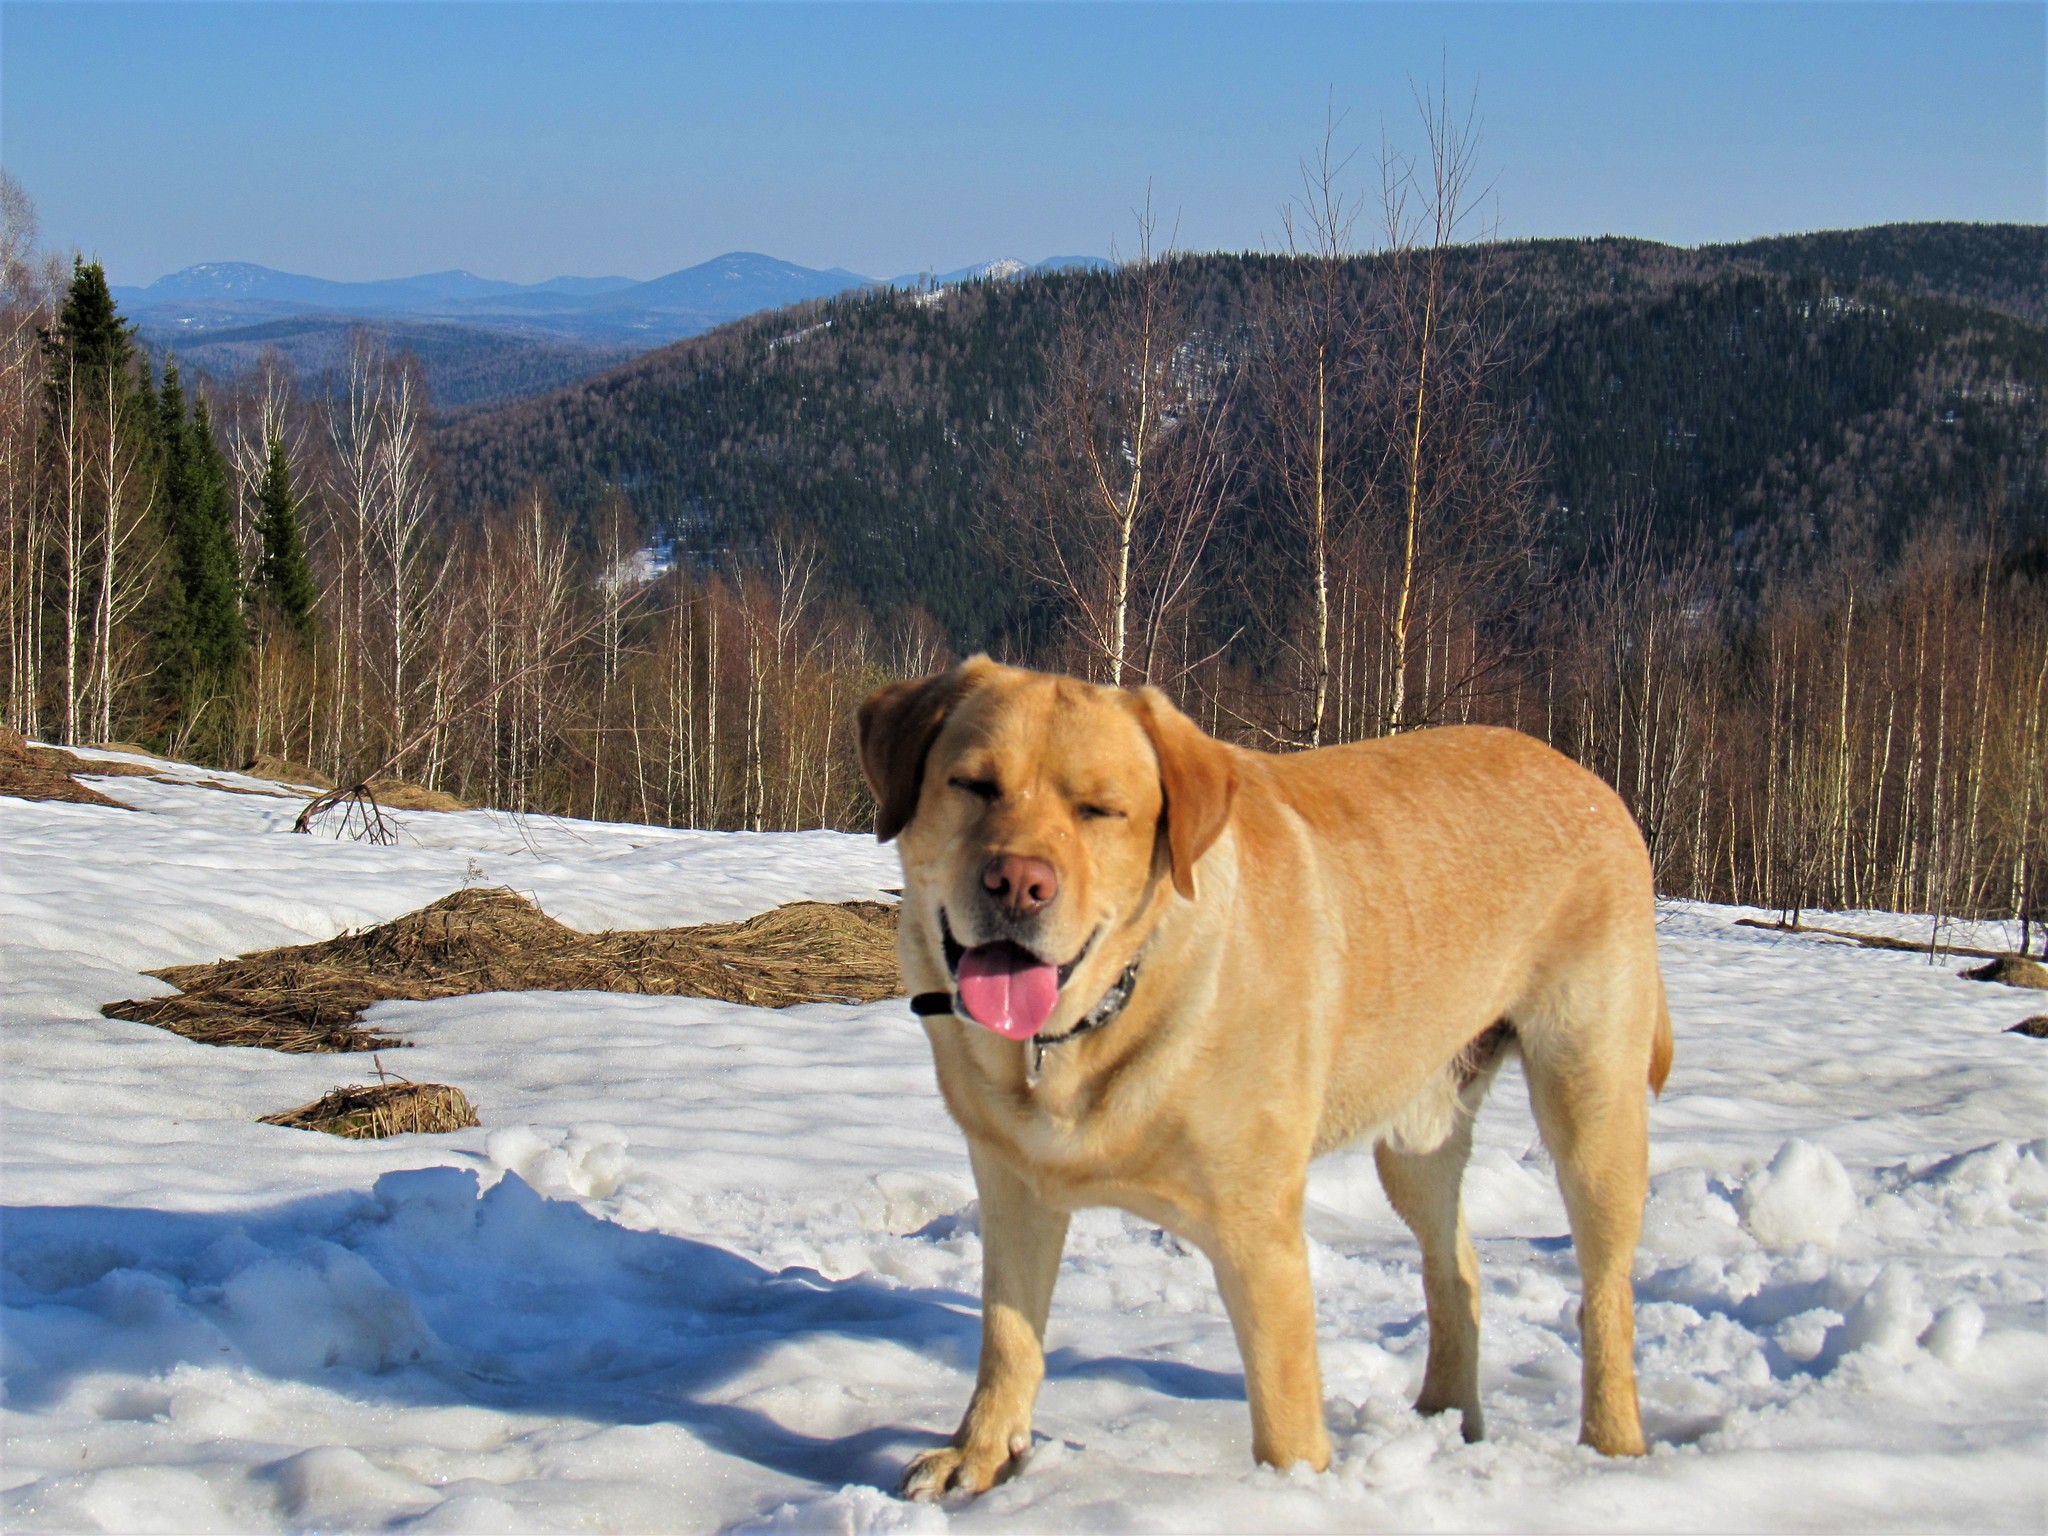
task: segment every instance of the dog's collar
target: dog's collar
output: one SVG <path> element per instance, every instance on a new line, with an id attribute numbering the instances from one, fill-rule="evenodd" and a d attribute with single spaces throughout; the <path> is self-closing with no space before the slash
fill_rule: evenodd
<path id="1" fill-rule="evenodd" d="M 1035 1079 L 1046 1049 L 1063 1044 L 1104 1027 L 1114 1021 L 1127 1005 L 1140 970 L 1142 954 L 1136 955 L 1093 1007 L 1071 1028 L 1057 1037 L 1031 1037 L 1031 1078 Z M 918 1016 L 961 1015 L 955 994 L 947 991 L 918 993 L 910 999 L 910 1010 Z"/>

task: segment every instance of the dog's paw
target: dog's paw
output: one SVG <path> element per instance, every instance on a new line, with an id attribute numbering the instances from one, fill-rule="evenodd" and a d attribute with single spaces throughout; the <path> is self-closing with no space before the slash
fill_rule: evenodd
<path id="1" fill-rule="evenodd" d="M 980 1494 L 1017 1472 L 1029 1450 L 1028 1436 L 1012 1436 L 1007 1445 L 981 1446 L 947 1446 L 920 1455 L 907 1466 L 899 1486 L 902 1496 L 913 1501 L 934 1501 L 949 1493 Z"/>

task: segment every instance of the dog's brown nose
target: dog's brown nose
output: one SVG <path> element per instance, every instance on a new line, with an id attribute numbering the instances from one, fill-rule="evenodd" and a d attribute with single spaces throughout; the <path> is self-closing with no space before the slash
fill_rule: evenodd
<path id="1" fill-rule="evenodd" d="M 1013 916 L 1034 916 L 1051 903 L 1058 893 L 1059 881 L 1055 868 L 1045 859 L 1014 854 L 1001 854 L 989 859 L 982 872 L 982 884 L 997 903 Z"/>

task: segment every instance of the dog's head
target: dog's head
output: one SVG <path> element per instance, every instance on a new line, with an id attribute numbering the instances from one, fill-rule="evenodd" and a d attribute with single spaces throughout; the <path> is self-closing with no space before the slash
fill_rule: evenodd
<path id="1" fill-rule="evenodd" d="M 870 695 L 859 710 L 860 758 L 876 797 L 878 837 L 899 839 L 905 876 L 903 957 L 911 986 L 953 989 L 975 1020 L 1012 1038 L 1058 1037 L 1084 1016 L 1122 972 L 1173 895 L 1194 899 L 1197 863 L 1225 829 L 1237 783 L 1230 750 L 1207 736 L 1155 689 L 1123 690 L 1009 668 L 978 656 L 935 678 L 891 684 Z"/>

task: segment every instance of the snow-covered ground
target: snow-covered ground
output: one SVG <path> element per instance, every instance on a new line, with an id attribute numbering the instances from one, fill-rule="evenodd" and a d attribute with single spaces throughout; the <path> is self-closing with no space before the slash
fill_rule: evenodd
<path id="1" fill-rule="evenodd" d="M 1238 1356 L 1204 1260 L 1114 1211 L 1078 1219 L 1055 1301 L 1037 1447 L 1021 1476 L 974 1503 L 910 1507 L 887 1494 L 904 1460 L 951 1430 L 972 1383 L 980 1247 L 964 1150 L 937 1097 L 922 1034 L 901 1004 L 766 1011 L 682 998 L 530 993 L 383 1005 L 374 1020 L 417 1046 L 384 1055 L 387 1068 L 464 1088 L 485 1122 L 470 1132 L 357 1144 L 253 1122 L 367 1074 L 367 1060 L 208 1047 L 97 1014 L 101 1002 L 165 990 L 141 970 L 311 939 L 399 915 L 466 883 L 513 885 L 585 929 L 733 919 L 794 898 L 868 898 L 897 883 L 893 850 L 838 834 L 714 835 L 471 814 L 405 816 L 391 849 L 288 835 L 296 801 L 130 778 L 94 781 L 136 811 L 0 800 L 0 1045 L 4 1045 L 4 1527 L 9 1530 L 483 1530 L 2042 1529 L 2048 1522 L 2047 1042 L 2001 1032 L 2048 997 L 1964 981 L 1918 957 L 1736 927 L 1729 909 L 1673 906 L 1662 923 L 1679 1058 L 1653 1120 L 1653 1190 L 1637 1273 L 1647 1459 L 1608 1463 L 1577 1447 L 1576 1280 L 1561 1207 L 1512 1068 L 1482 1115 L 1467 1202 L 1484 1269 L 1487 1443 L 1464 1446 L 1454 1424 L 1411 1413 L 1425 1344 L 1417 1257 L 1358 1152 L 1318 1165 L 1310 1223 L 1335 1464 L 1322 1476 L 1253 1469 Z"/>

